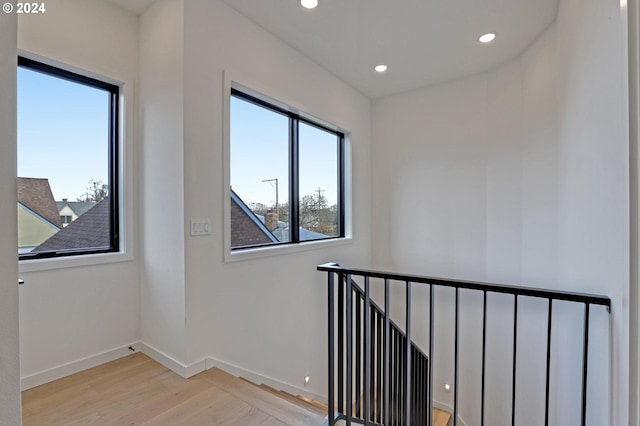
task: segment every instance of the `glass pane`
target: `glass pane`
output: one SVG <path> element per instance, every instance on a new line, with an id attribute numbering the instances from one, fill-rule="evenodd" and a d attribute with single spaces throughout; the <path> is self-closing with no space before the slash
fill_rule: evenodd
<path id="1" fill-rule="evenodd" d="M 340 236 L 339 224 L 339 185 L 338 162 L 339 138 L 335 134 L 301 122 L 299 126 L 299 156 L 300 214 L 300 240 L 305 241 Z"/>
<path id="2" fill-rule="evenodd" d="M 109 181 L 109 154 L 110 94 L 106 91 L 27 69 L 18 67 L 18 222 L 19 254 L 91 248 L 109 248 L 111 244 L 110 234 Z"/>
<path id="3" fill-rule="evenodd" d="M 289 120 L 286 116 L 239 98 L 231 96 L 230 136 L 231 156 L 230 162 L 231 196 L 231 247 L 236 248 L 290 242 L 289 223 Z"/>

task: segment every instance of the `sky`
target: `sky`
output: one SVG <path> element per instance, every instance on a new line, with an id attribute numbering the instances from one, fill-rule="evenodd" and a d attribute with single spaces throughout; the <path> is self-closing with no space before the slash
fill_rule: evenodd
<path id="1" fill-rule="evenodd" d="M 275 182 L 263 182 L 263 180 L 278 179 L 278 200 L 280 204 L 287 202 L 289 194 L 288 187 L 289 176 L 288 169 L 289 148 L 288 143 L 289 126 L 288 117 L 235 97 L 231 97 L 231 166 L 230 175 L 232 189 L 247 203 L 260 203 L 270 206 L 275 205 L 276 195 Z M 301 122 L 299 128 L 299 141 L 300 196 L 316 194 L 319 188 L 327 199 L 329 205 L 337 204 L 338 178 L 337 164 L 338 140 L 336 135 Z"/>
<path id="2" fill-rule="evenodd" d="M 48 178 L 55 200 L 59 201 L 65 198 L 74 201 L 85 193 L 90 180 L 108 182 L 108 160 L 109 96 L 108 92 L 19 67 L 18 72 L 18 177 Z"/>
<path id="3" fill-rule="evenodd" d="M 48 178 L 55 200 L 59 201 L 65 198 L 74 201 L 85 193 L 90 181 L 108 182 L 108 126 L 109 96 L 108 92 L 19 67 L 18 72 L 18 177 Z M 276 200 L 275 179 L 278 179 L 278 200 L 280 204 L 288 202 L 288 127 L 288 117 L 232 96 L 231 101 L 231 186 L 246 203 L 262 203 L 272 207 Z M 320 189 L 330 205 L 337 204 L 338 184 L 337 158 L 338 142 L 336 135 L 301 122 L 299 128 L 300 196 L 315 194 Z"/>

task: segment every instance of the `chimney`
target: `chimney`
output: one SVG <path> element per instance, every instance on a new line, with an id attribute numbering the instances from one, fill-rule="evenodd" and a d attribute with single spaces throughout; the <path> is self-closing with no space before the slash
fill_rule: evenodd
<path id="1" fill-rule="evenodd" d="M 271 209 L 267 211 L 265 218 L 265 225 L 269 231 L 271 231 L 275 230 L 278 226 L 278 214 L 276 210 Z"/>

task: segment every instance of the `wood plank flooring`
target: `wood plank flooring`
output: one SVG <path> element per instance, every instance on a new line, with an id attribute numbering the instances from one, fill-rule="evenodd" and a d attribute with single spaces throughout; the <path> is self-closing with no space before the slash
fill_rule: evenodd
<path id="1" fill-rule="evenodd" d="M 257 385 L 235 377 L 215 368 L 201 373 L 189 379 L 184 379 L 140 352 L 26 391 L 22 392 L 23 426 L 132 426 L 136 425 L 171 426 L 225 426 L 229 425 L 246 426 L 319 426 L 323 424 L 327 408 L 316 401 L 305 400 L 264 385 Z M 433 418 L 435 426 L 447 426 L 452 415 L 434 408 Z"/>
<path id="2" fill-rule="evenodd" d="M 138 425 L 170 425 L 199 426 L 203 425 L 274 426 L 318 426 L 323 424 L 324 417 L 262 390 L 251 384 L 244 382 L 217 369 L 212 369 L 185 380 L 140 352 L 106 364 L 23 392 L 23 426 Z"/>

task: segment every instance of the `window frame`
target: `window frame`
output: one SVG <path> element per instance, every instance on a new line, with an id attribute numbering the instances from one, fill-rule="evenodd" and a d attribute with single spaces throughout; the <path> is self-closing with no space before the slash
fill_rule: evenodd
<path id="1" fill-rule="evenodd" d="M 120 189 L 119 184 L 120 168 L 119 164 L 120 152 L 120 111 L 121 87 L 115 84 L 45 63 L 20 55 L 17 59 L 17 67 L 22 68 L 90 87 L 106 91 L 109 95 L 108 161 L 109 176 L 108 180 L 109 190 L 110 234 L 109 238 L 110 242 L 110 247 L 91 247 L 33 253 L 18 254 L 19 261 L 25 261 L 41 259 L 47 259 L 121 252 L 120 227 Z"/>
<path id="2" fill-rule="evenodd" d="M 290 241 L 233 247 L 229 240 L 229 248 L 231 255 L 257 249 L 268 249 L 278 247 L 293 247 L 322 242 L 345 239 L 347 234 L 346 227 L 346 172 L 345 168 L 346 146 L 345 132 L 328 126 L 306 117 L 288 107 L 281 106 L 250 93 L 246 90 L 242 90 L 232 86 L 229 93 L 229 118 L 231 114 L 230 98 L 235 97 L 287 117 L 289 122 L 288 153 L 289 180 L 288 184 L 289 192 L 289 230 Z M 338 174 L 337 178 L 338 190 L 338 235 L 308 240 L 300 240 L 300 229 L 299 207 L 300 203 L 299 182 L 300 173 L 299 164 L 299 123 L 303 123 L 335 135 L 337 139 L 337 163 Z M 231 167 L 231 156 L 232 134 L 229 126 L 229 167 Z"/>

